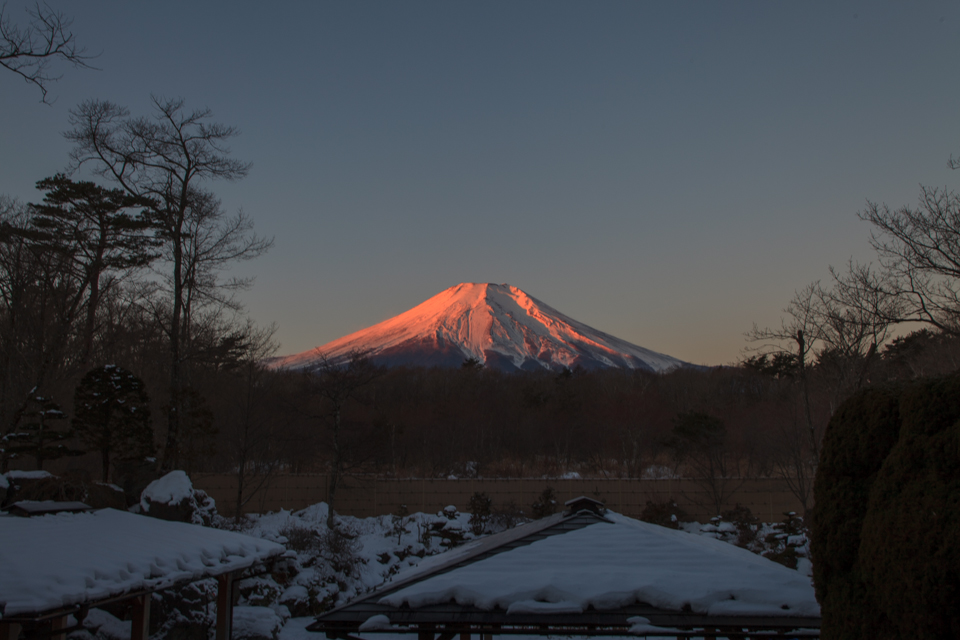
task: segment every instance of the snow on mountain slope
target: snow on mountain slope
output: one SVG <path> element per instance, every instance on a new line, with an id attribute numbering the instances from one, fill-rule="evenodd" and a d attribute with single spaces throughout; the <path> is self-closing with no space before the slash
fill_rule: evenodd
<path id="1" fill-rule="evenodd" d="M 302 369 L 318 366 L 326 358 L 328 362 L 338 363 L 354 351 L 366 351 L 374 362 L 385 365 L 459 366 L 466 358 L 476 358 L 487 366 L 507 370 L 524 370 L 613 367 L 662 371 L 687 364 L 678 359 L 643 348 L 599 331 L 566 316 L 515 287 L 506 284 L 462 283 L 446 290 L 404 313 L 306 352 L 273 359 L 271 365 L 278 368 Z"/>

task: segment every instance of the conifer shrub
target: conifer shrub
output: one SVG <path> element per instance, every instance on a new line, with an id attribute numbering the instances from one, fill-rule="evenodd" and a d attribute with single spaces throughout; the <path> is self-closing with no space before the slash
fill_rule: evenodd
<path id="1" fill-rule="evenodd" d="M 899 388 L 871 388 L 854 395 L 836 411 L 825 432 L 814 489 L 815 502 L 810 531 L 816 593 L 821 606 L 822 620 L 821 637 L 825 640 L 849 639 L 867 637 L 889 637 L 890 619 L 877 607 L 876 594 L 864 584 L 859 556 L 862 531 L 871 489 L 885 459 L 897 441 L 900 429 Z"/>
<path id="2" fill-rule="evenodd" d="M 100 453 L 102 468 L 102 482 L 109 482 L 111 460 L 118 459 L 142 459 L 152 454 L 154 448 L 152 424 L 150 416 L 150 405 L 143 381 L 131 372 L 117 365 L 105 365 L 91 370 L 82 378 L 75 391 L 73 429 L 88 449 Z"/>
<path id="3" fill-rule="evenodd" d="M 558 503 L 552 487 L 547 486 L 532 505 L 531 511 L 534 520 L 539 519 L 552 515 L 558 511 Z"/>
<path id="4" fill-rule="evenodd" d="M 858 559 L 865 583 L 872 585 L 877 605 L 885 612 L 901 638 L 960 638 L 960 471 L 960 376 L 954 375 L 909 386 L 901 394 L 900 413 L 902 423 L 899 440 L 886 459 L 873 485 L 865 517 Z"/>
<path id="5" fill-rule="evenodd" d="M 734 509 L 728 510 L 721 513 L 722 519 L 735 525 L 737 529 L 737 539 L 735 544 L 742 548 L 750 548 L 756 540 L 758 530 L 760 523 L 759 519 L 753 515 L 751 510 L 747 507 L 737 503 Z"/>

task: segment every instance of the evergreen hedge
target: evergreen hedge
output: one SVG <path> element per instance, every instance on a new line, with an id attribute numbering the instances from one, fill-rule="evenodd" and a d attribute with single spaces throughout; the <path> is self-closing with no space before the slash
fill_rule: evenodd
<path id="1" fill-rule="evenodd" d="M 849 399 L 835 414 L 826 431 L 814 488 L 815 502 L 811 525 L 811 547 L 817 596 L 822 608 L 824 640 L 863 638 L 929 638 L 960 637 L 960 519 L 960 374 L 896 387 L 867 389 Z"/>

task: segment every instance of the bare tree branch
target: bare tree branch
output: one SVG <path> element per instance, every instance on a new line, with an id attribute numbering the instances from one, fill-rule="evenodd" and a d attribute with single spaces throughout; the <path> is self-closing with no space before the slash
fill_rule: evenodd
<path id="1" fill-rule="evenodd" d="M 50 63 L 57 60 L 66 62 L 78 68 L 94 68 L 87 61 L 96 56 L 86 55 L 86 49 L 76 45 L 74 35 L 70 30 L 73 21 L 45 4 L 36 3 L 33 8 L 25 10 L 29 17 L 27 25 L 22 27 L 11 20 L 4 4 L 0 8 L 0 65 L 22 77 L 26 82 L 39 88 L 42 95 L 41 102 L 48 104 L 48 85 L 60 79 L 62 75 L 51 75 Z"/>

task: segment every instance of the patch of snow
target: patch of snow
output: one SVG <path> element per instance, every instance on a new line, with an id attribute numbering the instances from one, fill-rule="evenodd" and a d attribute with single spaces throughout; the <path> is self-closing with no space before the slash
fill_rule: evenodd
<path id="1" fill-rule="evenodd" d="M 102 638 L 105 640 L 128 640 L 131 638 L 132 622 L 128 621 L 122 621 L 109 613 L 100 609 L 94 608 L 89 610 L 83 621 L 83 627 L 96 634 L 98 638 Z"/>
<path id="2" fill-rule="evenodd" d="M 233 610 L 233 627 L 232 638 L 236 640 L 242 640 L 268 638 L 275 638 L 283 625 L 283 621 L 272 608 L 260 606 L 236 606 Z"/>
<path id="3" fill-rule="evenodd" d="M 306 627 L 315 622 L 315 617 L 311 616 L 293 618 L 289 619 L 281 630 L 278 635 L 278 640 L 318 640 L 318 634 L 306 630 Z"/>
<path id="4" fill-rule="evenodd" d="M 634 616 L 625 621 L 633 626 L 628 629 L 628 633 L 632 635 L 645 635 L 653 633 L 661 633 L 665 634 L 674 633 L 684 633 L 683 631 L 673 628 L 655 626 L 650 624 L 650 620 L 644 617 L 638 616 Z"/>
<path id="5" fill-rule="evenodd" d="M 21 480 L 25 479 L 34 480 L 48 478 L 53 476 L 52 474 L 46 471 L 38 470 L 29 471 L 19 470 L 13 470 L 15 471 L 10 471 L 5 474 L 9 480 Z"/>
<path id="6" fill-rule="evenodd" d="M 361 624 L 358 629 L 361 632 L 377 630 L 388 630 L 394 628 L 389 618 L 385 615 L 373 615 Z"/>

